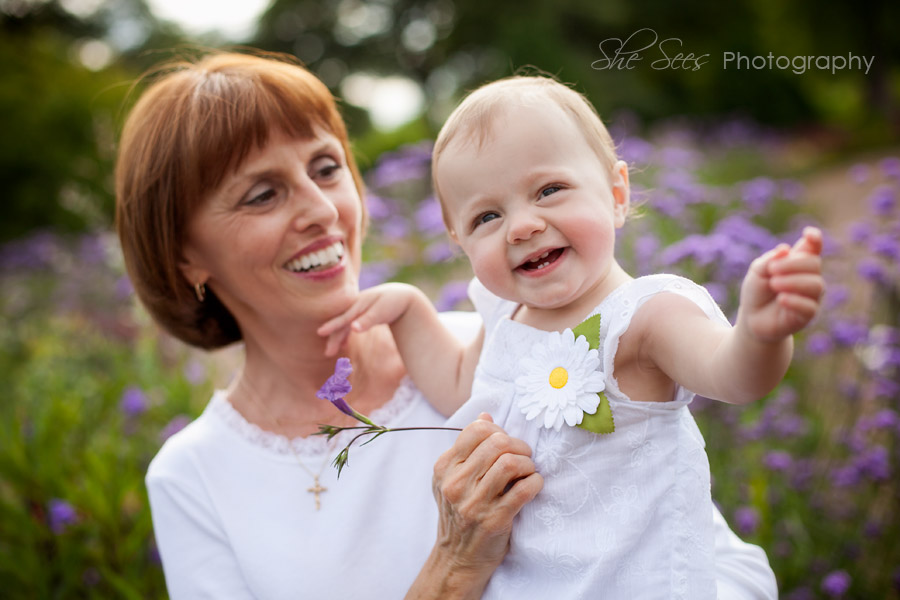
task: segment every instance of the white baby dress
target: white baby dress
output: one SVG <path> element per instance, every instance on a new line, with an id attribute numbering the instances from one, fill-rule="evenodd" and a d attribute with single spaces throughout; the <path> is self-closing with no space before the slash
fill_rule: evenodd
<path id="1" fill-rule="evenodd" d="M 715 598 L 714 539 L 709 468 L 703 438 L 687 406 L 695 394 L 679 386 L 671 402 L 642 402 L 629 399 L 619 389 L 612 373 L 617 346 L 637 309 L 651 297 L 664 291 L 679 294 L 695 302 L 709 318 L 727 323 L 727 319 L 705 289 L 684 278 L 671 275 L 653 275 L 632 280 L 613 291 L 591 314 L 601 314 L 599 337 L 599 364 L 616 431 L 602 435 L 563 423 L 559 429 L 544 426 L 544 414 L 527 421 L 519 403 L 525 404 L 521 382 L 535 374 L 535 357 L 543 354 L 534 347 L 560 343 L 560 334 L 538 330 L 510 319 L 517 306 L 490 293 L 475 279 L 470 286 L 470 297 L 485 323 L 485 340 L 470 399 L 453 415 L 447 425 L 464 426 L 486 411 L 510 434 L 530 444 L 538 471 L 544 478 L 544 487 L 535 500 L 524 507 L 514 523 L 510 552 L 490 580 L 483 599 L 602 598 L 606 600 L 682 599 L 697 600 Z M 551 362 L 545 369 L 549 374 L 555 365 Z M 569 377 L 585 377 L 573 371 Z"/>

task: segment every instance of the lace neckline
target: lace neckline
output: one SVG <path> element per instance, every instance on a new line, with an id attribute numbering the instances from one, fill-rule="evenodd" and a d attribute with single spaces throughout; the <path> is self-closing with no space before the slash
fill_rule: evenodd
<path id="1" fill-rule="evenodd" d="M 293 452 L 302 457 L 313 458 L 322 457 L 332 449 L 343 447 L 359 432 L 354 430 L 341 432 L 329 441 L 325 436 L 315 435 L 290 439 L 286 436 L 263 429 L 256 424 L 248 421 L 229 401 L 225 390 L 216 390 L 205 411 L 216 418 L 247 442 L 272 454 L 293 458 Z M 418 391 L 409 377 L 404 377 L 391 399 L 368 416 L 376 423 L 391 427 L 412 405 Z"/>

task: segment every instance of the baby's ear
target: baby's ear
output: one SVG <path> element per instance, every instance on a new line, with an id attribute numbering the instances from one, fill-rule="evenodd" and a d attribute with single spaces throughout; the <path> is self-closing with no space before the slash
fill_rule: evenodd
<path id="1" fill-rule="evenodd" d="M 630 207 L 630 188 L 629 181 L 628 166 L 626 162 L 619 160 L 614 166 L 611 176 L 614 201 L 615 226 L 618 228 L 623 226 L 628 215 Z"/>

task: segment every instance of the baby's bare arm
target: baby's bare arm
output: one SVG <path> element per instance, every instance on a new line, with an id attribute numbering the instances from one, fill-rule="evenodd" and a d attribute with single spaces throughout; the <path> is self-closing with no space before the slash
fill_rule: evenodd
<path id="1" fill-rule="evenodd" d="M 664 294 L 647 302 L 635 318 L 637 334 L 631 338 L 641 345 L 636 355 L 643 363 L 657 367 L 674 381 L 699 394 L 733 403 L 746 403 L 764 396 L 778 385 L 789 366 L 793 350 L 792 334 L 804 328 L 816 314 L 824 287 L 820 255 L 822 244 L 821 231 L 808 227 L 793 248 L 783 244 L 753 261 L 742 286 L 741 302 L 735 327 L 731 328 L 713 322 L 692 302 L 673 294 Z"/>
<path id="2" fill-rule="evenodd" d="M 326 354 L 335 355 L 348 336 L 380 324 L 389 325 L 405 365 L 413 381 L 438 411 L 449 416 L 469 397 L 475 368 L 483 340 L 483 329 L 471 344 L 463 344 L 442 324 L 435 309 L 428 298 L 414 286 L 400 283 L 388 283 L 362 291 L 359 298 L 349 310 L 319 327 L 318 334 L 329 337 L 326 347 Z"/>

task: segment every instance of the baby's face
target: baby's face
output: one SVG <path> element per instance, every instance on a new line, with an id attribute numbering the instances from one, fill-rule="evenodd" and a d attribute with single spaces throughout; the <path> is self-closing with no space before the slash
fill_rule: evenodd
<path id="1" fill-rule="evenodd" d="M 628 208 L 627 167 L 620 161 L 612 173 L 600 160 L 568 114 L 553 104 L 511 107 L 496 117 L 492 131 L 481 147 L 461 136 L 449 144 L 436 164 L 436 178 L 442 194 L 452 236 L 460 243 L 481 283 L 498 296 L 533 308 L 550 309 L 587 305 L 596 297 L 598 301 L 611 291 L 606 277 L 614 263 L 613 252 L 616 229 L 623 225 Z"/>

